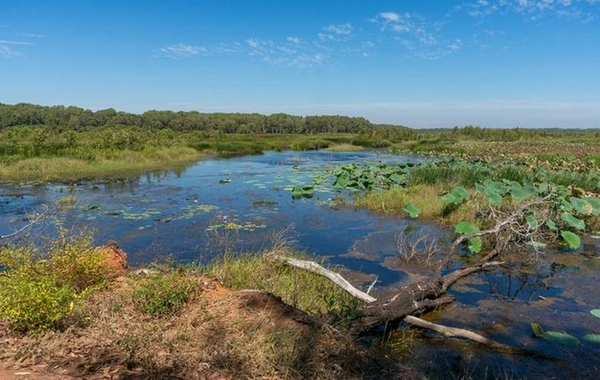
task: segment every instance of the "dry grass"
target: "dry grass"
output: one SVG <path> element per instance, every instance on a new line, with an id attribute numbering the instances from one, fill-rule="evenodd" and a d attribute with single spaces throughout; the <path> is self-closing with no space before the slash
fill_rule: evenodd
<path id="1" fill-rule="evenodd" d="M 337 144 L 330 146 L 324 150 L 338 152 L 350 152 L 361 151 L 365 149 L 363 146 L 359 146 L 346 143 L 340 143 L 342 144 Z"/>
<path id="2" fill-rule="evenodd" d="M 313 318 L 283 303 L 279 299 L 264 292 L 256 291 L 235 292 L 225 288 L 215 281 L 191 272 L 200 294 L 177 314 L 161 317 L 153 317 L 140 311 L 132 301 L 132 293 L 138 280 L 130 279 L 112 284 L 110 289 L 92 294 L 83 310 L 88 317 L 86 326 L 72 327 L 63 332 L 50 332 L 33 337 L 19 335 L 0 325 L 0 362 L 16 370 L 37 365 L 44 365 L 70 375 L 89 379 L 116 378 L 160 379 L 167 378 L 295 379 L 314 378 L 328 379 L 351 378 L 421 378 L 417 374 L 387 362 L 374 352 L 359 345 L 348 336 L 307 322 Z"/>

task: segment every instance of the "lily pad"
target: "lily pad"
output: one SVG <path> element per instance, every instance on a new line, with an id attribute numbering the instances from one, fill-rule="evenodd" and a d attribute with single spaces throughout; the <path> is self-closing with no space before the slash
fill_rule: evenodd
<path id="1" fill-rule="evenodd" d="M 564 332 L 552 331 L 548 331 L 543 334 L 542 338 L 552 342 L 562 344 L 568 346 L 577 346 L 581 343 L 577 338 L 569 334 Z"/>
<path id="2" fill-rule="evenodd" d="M 440 196 L 439 197 L 439 198 L 443 203 L 448 204 L 457 204 L 460 202 L 459 198 L 454 195 L 452 192 L 444 194 Z"/>
<path id="3" fill-rule="evenodd" d="M 592 206 L 587 200 L 575 197 L 570 198 L 570 202 L 578 213 L 584 215 L 590 215 L 594 210 L 593 206 Z"/>
<path id="4" fill-rule="evenodd" d="M 487 198 L 489 204 L 494 206 L 495 205 L 500 205 L 502 202 L 502 196 L 498 193 L 495 192 L 488 189 L 484 189 L 483 193 Z"/>
<path id="5" fill-rule="evenodd" d="M 410 203 L 403 208 L 403 210 L 407 212 L 411 218 L 415 218 L 418 217 L 421 212 L 421 209 L 417 207 Z"/>
<path id="6" fill-rule="evenodd" d="M 483 245 L 483 241 L 481 237 L 473 237 L 475 238 L 468 239 L 467 248 L 473 253 L 479 253 L 481 250 Z"/>
<path id="7" fill-rule="evenodd" d="M 539 338 L 542 338 L 551 342 L 560 344 L 568 346 L 578 346 L 580 343 L 579 339 L 569 334 L 564 332 L 552 331 L 543 331 L 542 327 L 537 323 L 531 323 L 531 327 L 535 336 Z"/>
<path id="8" fill-rule="evenodd" d="M 589 197 L 584 199 L 591 205 L 592 209 L 592 214 L 596 216 L 600 216 L 600 199 L 596 197 Z"/>
<path id="9" fill-rule="evenodd" d="M 538 225 L 538 222 L 536 218 L 532 215 L 528 215 L 526 218 L 527 225 L 529 230 L 533 230 L 537 229 Z"/>
<path id="10" fill-rule="evenodd" d="M 600 344 L 600 334 L 594 334 L 591 333 L 584 335 L 582 339 L 588 342 L 599 344 Z"/>
<path id="11" fill-rule="evenodd" d="M 560 235 L 567 244 L 570 249 L 575 249 L 579 248 L 581 244 L 581 240 L 578 235 L 572 232 L 568 231 L 561 231 Z"/>
<path id="12" fill-rule="evenodd" d="M 548 219 L 546 222 L 546 226 L 551 230 L 556 231 L 558 230 L 558 228 L 556 224 L 552 219 Z"/>
<path id="13" fill-rule="evenodd" d="M 594 316 L 598 318 L 600 318 L 600 309 L 594 309 L 589 312 Z"/>
<path id="14" fill-rule="evenodd" d="M 479 232 L 479 228 L 477 226 L 470 222 L 466 221 L 462 221 L 458 223 L 457 223 L 455 227 L 455 232 L 461 234 L 470 234 L 474 233 Z"/>
<path id="15" fill-rule="evenodd" d="M 563 212 L 561 215 L 561 219 L 567 223 L 567 224 L 573 228 L 580 230 L 584 230 L 585 228 L 585 223 L 582 219 L 577 218 L 570 213 L 568 212 Z"/>

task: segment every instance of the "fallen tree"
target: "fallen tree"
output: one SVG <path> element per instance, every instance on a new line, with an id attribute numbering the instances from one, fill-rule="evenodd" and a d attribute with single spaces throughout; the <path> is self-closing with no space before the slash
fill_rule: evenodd
<path id="1" fill-rule="evenodd" d="M 491 340 L 471 331 L 444 326 L 425 321 L 417 316 L 442 305 L 453 302 L 454 298 L 447 295 L 448 290 L 459 280 L 477 272 L 496 269 L 505 262 L 495 259 L 509 247 L 522 246 L 526 242 L 533 241 L 534 237 L 539 237 L 540 231 L 524 223 L 524 215 L 534 207 L 548 204 L 548 198 L 535 200 L 524 204 L 509 213 L 501 213 L 497 210 L 491 208 L 491 214 L 495 222 L 492 228 L 458 236 L 444 255 L 437 261 L 437 267 L 431 277 L 413 282 L 401 287 L 385 298 L 378 299 L 356 288 L 340 275 L 312 261 L 302 260 L 278 255 L 276 249 L 266 254 L 269 259 L 319 274 L 326 277 L 354 297 L 362 302 L 357 308 L 354 318 L 350 322 L 349 331 L 356 336 L 362 335 L 379 327 L 401 321 L 439 332 L 447 336 L 457 336 L 478 342 L 494 349 L 509 352 L 522 351 Z M 489 249 L 486 254 L 481 254 L 479 261 L 472 265 L 453 270 L 442 276 L 442 270 L 447 267 L 463 244 L 474 238 L 486 237 Z"/>

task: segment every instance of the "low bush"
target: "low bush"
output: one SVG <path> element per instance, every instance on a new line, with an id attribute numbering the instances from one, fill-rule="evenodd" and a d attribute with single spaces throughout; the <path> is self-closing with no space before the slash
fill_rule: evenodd
<path id="1" fill-rule="evenodd" d="M 62 232 L 59 238 L 51 242 L 45 248 L 39 248 L 32 245 L 24 245 L 20 246 L 10 245 L 0 247 L 0 319 L 6 319 L 17 329 L 26 332 L 37 332 L 50 328 L 63 329 L 71 322 L 80 303 L 88 294 L 104 285 L 110 273 L 106 265 L 107 257 L 94 248 L 89 234 L 70 235 Z"/>

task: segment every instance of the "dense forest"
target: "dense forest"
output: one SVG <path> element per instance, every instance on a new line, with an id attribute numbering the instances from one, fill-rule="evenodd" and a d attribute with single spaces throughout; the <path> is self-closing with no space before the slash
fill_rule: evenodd
<path id="1" fill-rule="evenodd" d="M 195 111 L 180 112 L 151 110 L 138 114 L 117 111 L 111 108 L 97 111 L 71 106 L 43 106 L 24 103 L 9 105 L 0 103 L 0 128 L 15 126 L 33 126 L 66 127 L 75 130 L 91 127 L 145 127 L 155 129 L 170 129 L 174 131 L 199 131 L 231 133 L 267 133 L 271 134 L 282 133 L 307 134 L 328 133 L 363 133 L 373 129 L 373 124 L 363 117 L 333 116 L 298 116 L 280 113 L 266 116 L 258 113 L 202 113 Z"/>
<path id="2" fill-rule="evenodd" d="M 572 137 L 582 134 L 600 136 L 600 130 L 596 129 L 540 129 L 514 128 L 488 128 L 470 125 L 464 127 L 416 129 L 398 125 L 382 124 L 375 124 L 363 117 L 354 117 L 335 115 L 301 116 L 279 113 L 268 115 L 253 113 L 203 113 L 196 111 L 149 110 L 141 114 L 128 113 L 110 108 L 94 111 L 74 106 L 45 106 L 23 103 L 12 105 L 0 103 L 0 129 L 21 126 L 45 127 L 47 131 L 82 131 L 105 127 L 142 128 L 148 130 L 169 130 L 177 132 L 201 132 L 208 136 L 221 133 L 232 134 L 306 134 L 341 133 L 354 134 L 373 139 L 382 139 L 394 142 L 412 140 L 428 140 L 432 139 L 451 140 L 461 139 L 495 141 L 514 141 L 533 138 L 564 137 L 565 133 Z"/>

